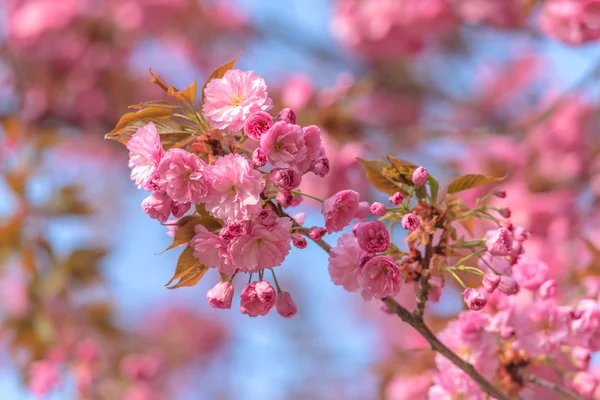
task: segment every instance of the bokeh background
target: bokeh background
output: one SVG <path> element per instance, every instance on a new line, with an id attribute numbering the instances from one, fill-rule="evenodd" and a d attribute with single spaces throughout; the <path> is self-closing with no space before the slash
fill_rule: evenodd
<path id="1" fill-rule="evenodd" d="M 360 190 L 365 199 L 386 201 L 387 195 L 371 191 L 356 157 L 376 158 L 389 153 L 424 165 L 442 182 L 466 171 L 510 176 L 504 185 L 515 220 L 533 232 L 531 252 L 548 261 L 556 279 L 571 279 L 573 269 L 596 291 L 598 284 L 587 242 L 600 242 L 597 233 L 597 197 L 600 192 L 598 153 L 598 75 L 600 71 L 600 47 L 593 38 L 576 43 L 543 21 L 541 5 L 533 1 L 500 1 L 496 2 L 435 0 L 334 0 L 228 0 L 4 0 L 0 2 L 0 270 L 1 326 L 0 391 L 2 399 L 36 399 L 28 387 L 32 361 L 51 358 L 66 361 L 59 388 L 50 392 L 49 399 L 103 398 L 156 399 L 404 399 L 393 382 L 411 369 L 428 373 L 433 361 L 424 344 L 395 318 L 330 282 L 326 254 L 312 244 L 305 250 L 294 249 L 278 274 L 283 285 L 293 294 L 300 312 L 288 321 L 274 314 L 252 320 L 233 309 L 226 312 L 209 308 L 204 295 L 219 279 L 209 274 L 195 287 L 167 290 L 164 286 L 173 273 L 180 250 L 158 254 L 172 242 L 165 227 L 147 217 L 139 206 L 145 195 L 129 179 L 126 148 L 103 139 L 130 105 L 163 96 L 149 80 L 148 67 L 175 87 L 185 87 L 195 80 L 202 84 L 212 69 L 232 58 L 243 47 L 237 67 L 254 70 L 265 79 L 277 107 L 292 107 L 304 124 L 318 124 L 325 133 L 333 171 L 325 183 L 308 180 L 302 190 L 324 197 L 348 186 Z M 438 327 L 463 307 L 456 290 L 448 289 L 431 311 L 430 322 Z M 305 212 L 306 226 L 323 225 L 316 203 L 307 200 L 290 213 Z M 85 362 L 85 343 L 100 350 L 103 367 L 91 367 Z M 157 372 L 131 372 L 135 364 L 157 363 Z M 400 299 L 410 306 L 413 287 L 404 287 Z M 153 375 L 140 385 L 135 373 Z"/>

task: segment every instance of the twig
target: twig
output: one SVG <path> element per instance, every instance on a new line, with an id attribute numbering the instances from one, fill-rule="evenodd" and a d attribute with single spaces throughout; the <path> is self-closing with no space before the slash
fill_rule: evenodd
<path id="1" fill-rule="evenodd" d="M 575 400 L 584 400 L 583 397 L 561 385 L 545 380 L 529 373 L 525 371 L 521 371 L 521 375 L 523 379 L 539 386 L 544 387 L 565 395 Z"/>
<path id="2" fill-rule="evenodd" d="M 428 234 L 428 239 L 427 243 L 425 247 L 425 255 L 421 263 L 421 275 L 419 283 L 419 287 L 416 300 L 416 308 L 413 313 L 419 318 L 423 316 L 430 288 L 429 281 L 431 273 L 429 269 L 430 264 L 433 253 L 433 243 L 432 245 L 433 236 Z"/>

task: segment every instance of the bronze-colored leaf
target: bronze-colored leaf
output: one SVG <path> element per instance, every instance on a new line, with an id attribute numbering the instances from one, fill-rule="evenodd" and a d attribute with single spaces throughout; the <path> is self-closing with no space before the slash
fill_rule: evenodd
<path id="1" fill-rule="evenodd" d="M 362 164 L 366 172 L 367 178 L 372 185 L 377 189 L 385 193 L 392 194 L 399 191 L 406 195 L 405 190 L 399 184 L 395 182 L 385 173 L 385 169 L 390 166 L 383 160 L 366 160 L 359 158 L 357 158 Z"/>
<path id="2" fill-rule="evenodd" d="M 80 281 L 85 282 L 93 281 L 97 279 L 99 274 L 99 263 L 106 254 L 106 250 L 102 249 L 95 249 L 79 249 L 74 251 L 70 256 L 66 264 L 69 275 L 73 278 Z"/>
<path id="3" fill-rule="evenodd" d="M 392 166 L 398 170 L 398 171 L 412 173 L 418 166 L 408 161 L 404 160 L 391 156 L 387 155 L 386 157 Z"/>
<path id="4" fill-rule="evenodd" d="M 175 225 L 179 226 L 179 228 L 175 233 L 173 243 L 166 249 L 163 252 L 184 244 L 189 243 L 195 234 L 195 225 L 203 225 L 208 231 L 214 231 L 221 228 L 223 225 L 221 221 L 214 218 L 194 215 L 192 216 L 186 216 L 180 219 Z"/>
<path id="5" fill-rule="evenodd" d="M 505 179 L 507 176 L 501 177 L 495 177 L 478 174 L 468 174 L 457 178 L 450 183 L 447 190 L 449 194 L 451 194 L 471 189 L 480 186 L 493 183 L 499 182 Z"/>
<path id="6" fill-rule="evenodd" d="M 190 287 L 196 285 L 201 279 L 209 268 L 203 265 L 199 265 L 191 268 L 182 276 L 179 279 L 178 283 L 172 286 L 166 287 L 169 289 L 173 289 L 186 286 Z"/>
<path id="7" fill-rule="evenodd" d="M 200 265 L 199 260 L 193 256 L 193 249 L 189 246 L 187 246 L 182 253 L 179 258 L 177 264 L 176 270 L 173 276 L 167 283 L 165 286 L 169 286 L 174 280 L 179 279 L 186 275 L 192 268 Z"/>
<path id="8" fill-rule="evenodd" d="M 127 108 L 134 109 L 141 109 L 151 107 L 158 107 L 162 108 L 173 109 L 180 108 L 180 106 L 175 104 L 160 100 L 151 100 L 153 101 L 149 101 L 131 105 Z"/>
<path id="9" fill-rule="evenodd" d="M 204 104 L 205 97 L 204 90 L 209 82 L 213 79 L 218 79 L 223 77 L 227 71 L 233 69 L 238 58 L 243 50 L 243 47 L 235 57 L 230 61 L 224 64 L 213 70 L 209 77 L 203 86 L 202 91 L 202 101 Z"/>
<path id="10" fill-rule="evenodd" d="M 168 91 L 169 85 L 168 85 L 163 81 L 155 74 L 153 72 L 151 68 L 149 68 L 149 73 L 151 76 L 151 82 L 156 84 L 162 89 L 166 92 Z"/>
<path id="11" fill-rule="evenodd" d="M 186 88 L 181 91 L 178 91 L 172 86 L 169 87 L 167 93 L 171 96 L 181 101 L 186 103 L 193 104 L 195 101 L 197 90 L 197 83 L 195 80 L 190 86 Z"/>
<path id="12" fill-rule="evenodd" d="M 169 127 L 169 122 L 165 122 L 164 120 L 169 120 L 174 113 L 172 109 L 162 107 L 152 106 L 141 109 L 141 110 L 124 114 L 119 121 L 116 126 L 112 131 L 105 135 L 105 139 L 115 140 L 125 145 L 139 127 L 143 126 L 149 122 L 154 122 L 158 129 L 162 122 Z M 169 131 L 182 130 L 177 123 L 172 121 L 173 124 L 177 125 L 177 130 L 171 123 Z"/>

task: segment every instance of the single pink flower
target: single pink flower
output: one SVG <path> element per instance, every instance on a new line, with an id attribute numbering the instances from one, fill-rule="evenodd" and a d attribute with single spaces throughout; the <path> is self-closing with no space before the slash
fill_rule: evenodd
<path id="1" fill-rule="evenodd" d="M 157 219 L 159 222 L 164 223 L 166 222 L 171 214 L 172 206 L 172 201 L 170 197 L 165 193 L 159 192 L 155 192 L 146 198 L 142 201 L 141 206 L 143 210 L 150 218 Z"/>
<path id="2" fill-rule="evenodd" d="M 421 186 L 425 185 L 426 181 L 427 181 L 428 173 L 426 169 L 422 166 L 416 168 L 413 173 L 412 176 L 412 182 L 417 186 Z"/>
<path id="3" fill-rule="evenodd" d="M 229 251 L 234 265 L 242 271 L 250 273 L 257 272 L 266 268 L 270 268 L 281 265 L 291 248 L 290 241 L 291 239 L 290 230 L 292 226 L 292 221 L 286 217 L 278 219 L 274 226 L 268 227 L 257 221 L 253 221 L 249 234 L 234 238 L 229 245 Z"/>
<path id="4" fill-rule="evenodd" d="M 328 233 L 337 232 L 343 230 L 350 222 L 354 217 L 358 209 L 359 203 L 359 195 L 357 192 L 350 190 L 344 190 L 335 194 L 323 202 L 322 210 L 325 220 L 325 227 Z"/>
<path id="5" fill-rule="evenodd" d="M 246 158 L 238 154 L 229 154 L 223 157 L 218 158 L 215 164 L 206 168 L 210 181 L 210 189 L 205 201 L 206 207 L 213 216 L 225 221 L 232 220 L 250 220 L 259 215 L 262 210 L 261 194 L 265 186 L 265 182 L 260 172 L 254 170 Z"/>
<path id="6" fill-rule="evenodd" d="M 304 249 L 307 247 L 308 243 L 305 237 L 299 234 L 292 234 L 292 240 L 295 247 L 299 249 Z"/>
<path id="7" fill-rule="evenodd" d="M 322 178 L 326 177 L 329 173 L 331 168 L 329 159 L 325 155 L 321 155 L 312 162 L 310 169 L 314 174 Z M 323 154 L 325 150 L 321 150 L 321 154 Z"/>
<path id="8" fill-rule="evenodd" d="M 171 198 L 171 199 L 180 203 L 190 203 L 197 204 L 202 203 L 209 190 L 206 174 L 206 163 L 196 155 L 179 148 L 169 149 L 162 159 L 158 167 L 159 185 Z"/>
<path id="9" fill-rule="evenodd" d="M 482 280 L 482 284 L 485 289 L 490 293 L 494 292 L 494 291 L 498 286 L 500 282 L 500 276 L 493 273 L 488 273 L 490 274 L 485 274 Z"/>
<path id="10" fill-rule="evenodd" d="M 280 121 L 281 121 L 292 124 L 296 124 L 296 115 L 294 111 L 290 108 L 283 108 L 279 113 L 277 118 L 279 122 Z"/>
<path id="11" fill-rule="evenodd" d="M 377 202 L 375 202 L 371 204 L 371 213 L 376 216 L 384 216 L 387 212 L 387 208 L 383 203 Z"/>
<path id="12" fill-rule="evenodd" d="M 257 219 L 260 223 L 269 228 L 275 225 L 277 221 L 277 217 L 276 215 L 272 210 L 268 209 L 263 209 L 259 215 Z"/>
<path id="13" fill-rule="evenodd" d="M 292 124 L 281 121 L 277 121 L 269 130 L 261 136 L 260 147 L 266 155 L 268 160 L 273 166 L 281 168 L 297 168 L 300 172 L 304 173 L 310 168 L 312 163 L 320 156 L 321 146 L 320 129 L 315 126 L 310 126 L 305 128 Z"/>
<path id="14" fill-rule="evenodd" d="M 129 167 L 132 169 L 131 174 L 131 179 L 136 183 L 137 187 L 149 191 L 156 190 L 158 181 L 158 166 L 164 154 L 164 150 L 160 141 L 160 137 L 154 124 L 151 122 L 146 125 L 138 129 L 128 142 L 127 147 L 129 151 Z"/>
<path id="15" fill-rule="evenodd" d="M 273 120 L 272 116 L 268 113 L 264 111 L 256 111 L 249 116 L 246 120 L 244 124 L 244 133 L 250 138 L 255 140 L 260 141 L 261 136 L 265 133 L 271 128 L 273 124 Z"/>
<path id="16" fill-rule="evenodd" d="M 402 193 L 398 192 L 393 193 L 388 199 L 389 202 L 395 205 L 399 205 L 404 201 L 404 197 Z"/>
<path id="17" fill-rule="evenodd" d="M 204 89 L 205 99 L 202 109 L 204 114 L 207 118 L 212 129 L 229 129 L 234 132 L 240 131 L 248 117 L 253 113 L 259 111 L 269 111 L 272 107 L 272 100 L 268 97 L 267 88 L 263 78 L 259 77 L 252 71 L 243 71 L 235 69 L 226 72 L 222 78 L 211 80 Z"/>
<path id="18" fill-rule="evenodd" d="M 362 295 L 364 300 L 369 300 L 373 298 L 381 298 L 389 296 L 395 296 L 399 292 L 402 280 L 399 268 L 392 258 L 384 256 L 375 256 L 367 261 L 360 269 L 359 274 L 359 281 Z"/>
<path id="19" fill-rule="evenodd" d="M 311 239 L 316 240 L 322 239 L 327 232 L 325 228 L 314 226 L 309 229 L 308 235 Z"/>
<path id="20" fill-rule="evenodd" d="M 233 286 L 230 282 L 226 281 L 224 282 L 220 282 L 208 291 L 206 296 L 208 302 L 213 308 L 222 309 L 230 309 L 232 305 L 232 299 L 234 294 L 234 290 Z"/>
<path id="21" fill-rule="evenodd" d="M 297 169 L 293 168 L 273 168 L 269 174 L 269 179 L 278 189 L 288 191 L 298 188 L 300 186 L 302 179 L 302 175 Z"/>
<path id="22" fill-rule="evenodd" d="M 487 241 L 486 240 L 486 245 L 488 250 L 492 255 L 499 256 L 505 256 L 510 254 L 512 250 L 513 239 L 513 235 L 509 229 L 505 227 L 501 227 L 495 231 L 491 232 Z"/>
<path id="23" fill-rule="evenodd" d="M 405 214 L 402 218 L 401 223 L 404 229 L 411 231 L 414 231 L 419 228 L 421 222 L 419 216 L 411 213 L 409 214 Z"/>
<path id="24" fill-rule="evenodd" d="M 390 239 L 386 226 L 381 221 L 370 221 L 368 222 L 361 222 L 355 232 L 359 246 L 366 252 L 377 253 L 384 252 L 389 247 Z"/>
<path id="25" fill-rule="evenodd" d="M 252 282 L 251 284 L 247 284 L 240 295 L 240 310 L 242 314 L 250 315 L 250 317 L 263 316 L 267 314 L 275 304 L 276 296 L 270 294 L 265 291 L 261 291 L 262 299 L 259 296 L 256 286 L 261 282 Z"/>
<path id="26" fill-rule="evenodd" d="M 193 250 L 193 254 L 203 266 L 218 268 L 220 272 L 230 274 L 234 272 L 233 265 L 230 258 L 226 241 L 220 236 L 208 231 L 203 225 L 199 224 L 195 226 L 195 234 L 190 242 L 190 246 Z"/>

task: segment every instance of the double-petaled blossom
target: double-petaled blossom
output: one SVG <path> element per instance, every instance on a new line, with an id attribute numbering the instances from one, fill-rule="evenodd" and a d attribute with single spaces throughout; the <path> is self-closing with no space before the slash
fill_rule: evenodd
<path id="1" fill-rule="evenodd" d="M 278 114 L 278 118 L 277 116 L 278 121 L 281 121 L 292 124 L 296 124 L 296 115 L 294 111 L 290 108 L 283 108 Z"/>
<path id="2" fill-rule="evenodd" d="M 505 256 L 510 254 L 512 250 L 513 240 L 513 235 L 509 229 L 505 227 L 501 227 L 495 231 L 489 233 L 488 239 L 486 242 L 486 246 L 488 250 L 492 255 L 499 256 Z"/>
<path id="3" fill-rule="evenodd" d="M 281 190 L 290 191 L 299 187 L 302 180 L 302 175 L 297 169 L 293 168 L 273 168 L 269 174 L 269 179 L 277 188 Z"/>
<path id="4" fill-rule="evenodd" d="M 230 309 L 232 305 L 232 301 L 234 293 L 233 285 L 230 282 L 226 281 L 224 282 L 220 282 L 208 291 L 206 295 L 208 303 L 214 308 L 221 309 Z"/>
<path id="5" fill-rule="evenodd" d="M 337 246 L 332 248 L 329 254 L 329 262 L 328 269 L 332 282 L 336 285 L 341 286 L 348 291 L 352 292 L 358 290 L 359 286 L 358 279 L 358 267 L 362 258 L 366 255 L 365 251 L 361 249 L 355 237 L 349 234 L 344 234 L 337 240 Z"/>
<path id="6" fill-rule="evenodd" d="M 250 138 L 255 140 L 260 141 L 261 136 L 269 130 L 273 125 L 273 120 L 272 116 L 268 113 L 264 111 L 256 111 L 249 116 L 246 120 L 244 124 L 244 133 Z"/>
<path id="7" fill-rule="evenodd" d="M 195 226 L 195 234 L 190 242 L 190 246 L 193 250 L 193 256 L 197 258 L 203 266 L 218 268 L 221 273 L 232 274 L 234 271 L 234 267 L 229 252 L 226 239 L 209 231 L 202 225 L 199 224 Z"/>
<path id="8" fill-rule="evenodd" d="M 265 133 L 261 136 L 260 143 L 260 147 L 266 155 L 268 160 L 273 166 L 281 168 L 295 168 L 302 172 L 306 172 L 320 155 L 321 145 L 320 131 L 318 127 L 314 126 L 303 128 L 298 125 L 293 124 L 282 121 L 278 121 Z"/>
<path id="9" fill-rule="evenodd" d="M 358 224 L 355 234 L 359 245 L 365 252 L 376 253 L 384 252 L 389 247 L 390 239 L 386 226 L 381 221 L 370 221 L 368 222 L 362 222 Z"/>
<path id="10" fill-rule="evenodd" d="M 405 214 L 402 218 L 401 223 L 403 228 L 410 231 L 414 231 L 419 228 L 421 222 L 419 216 L 409 213 L 410 214 Z"/>
<path id="11" fill-rule="evenodd" d="M 180 203 L 190 203 L 197 204 L 203 202 L 209 190 L 209 185 L 207 181 L 206 168 L 206 163 L 195 154 L 191 153 L 179 148 L 175 148 L 166 152 L 158 167 L 159 187 L 167 193 L 171 199 Z"/>
<path id="12" fill-rule="evenodd" d="M 397 264 L 391 257 L 383 256 L 376 256 L 371 258 L 359 268 L 359 272 L 358 279 L 362 296 L 365 300 L 369 300 L 373 298 L 381 298 L 389 296 L 395 296 L 399 292 L 402 280 L 400 270 Z"/>
<path id="13" fill-rule="evenodd" d="M 359 194 L 352 190 L 344 190 L 335 194 L 323 202 L 322 211 L 325 221 L 325 227 L 328 233 L 338 232 L 345 228 L 351 221 L 354 218 L 359 206 Z"/>
<path id="14" fill-rule="evenodd" d="M 127 147 L 129 151 L 129 166 L 131 169 L 131 178 L 139 188 L 149 191 L 156 190 L 158 181 L 158 166 L 164 154 L 164 150 L 160 141 L 160 137 L 154 124 L 151 122 L 136 131 L 127 143 Z"/>
<path id="15" fill-rule="evenodd" d="M 275 290 L 265 281 L 261 281 L 259 282 L 254 282 L 247 284 L 241 293 L 240 298 L 240 310 L 242 314 L 250 315 L 250 317 L 263 316 L 269 313 L 270 310 L 275 306 L 276 298 Z"/>
<path id="16" fill-rule="evenodd" d="M 571 317 L 569 311 L 560 306 L 552 299 L 535 301 L 526 307 L 526 309 L 516 315 L 513 325 L 516 330 L 517 339 L 520 347 L 524 349 L 530 356 L 550 356 L 558 354 L 561 346 L 567 343 L 571 333 Z"/>
<path id="17" fill-rule="evenodd" d="M 214 217 L 224 220 L 250 220 L 259 215 L 262 210 L 261 194 L 265 186 L 265 182 L 261 174 L 252 167 L 248 159 L 238 154 L 230 154 L 218 158 L 214 165 L 206 169 L 210 183 L 210 189 L 205 200 L 206 208 Z"/>
<path id="18" fill-rule="evenodd" d="M 478 311 L 482 309 L 486 306 L 487 302 L 486 298 L 479 290 L 471 288 L 467 288 L 462 293 L 465 304 L 473 311 Z"/>
<path id="19" fill-rule="evenodd" d="M 547 264 L 542 261 L 535 259 L 521 259 L 512 267 L 513 277 L 522 288 L 532 291 L 536 291 L 547 279 L 549 270 Z"/>
<path id="20" fill-rule="evenodd" d="M 142 201 L 141 206 L 143 210 L 150 218 L 157 219 L 159 222 L 164 223 L 166 222 L 171 214 L 173 200 L 165 193 L 159 192 L 155 192 L 146 198 Z"/>
<path id="21" fill-rule="evenodd" d="M 495 274 L 496 273 L 488 273 L 490 274 L 485 274 L 482 280 L 482 286 L 490 293 L 494 292 L 494 291 L 498 286 L 500 282 L 500 276 Z"/>
<path id="22" fill-rule="evenodd" d="M 206 86 L 204 90 L 205 99 L 202 109 L 212 129 L 228 129 L 234 132 L 240 131 L 243 127 L 246 120 L 251 114 L 260 111 L 269 111 L 272 107 L 272 100 L 268 97 L 267 88 L 263 78 L 259 77 L 252 71 L 243 71 L 235 69 L 226 72 L 222 78 L 212 79 Z"/>
<path id="23" fill-rule="evenodd" d="M 291 248 L 290 242 L 291 240 L 290 230 L 292 226 L 292 220 L 286 217 L 277 219 L 274 225 L 270 227 L 265 226 L 261 222 L 255 221 L 251 224 L 250 232 L 246 235 L 237 237 L 232 240 L 229 245 L 229 252 L 234 265 L 243 272 L 254 273 L 266 268 L 270 268 L 281 265 Z"/>

